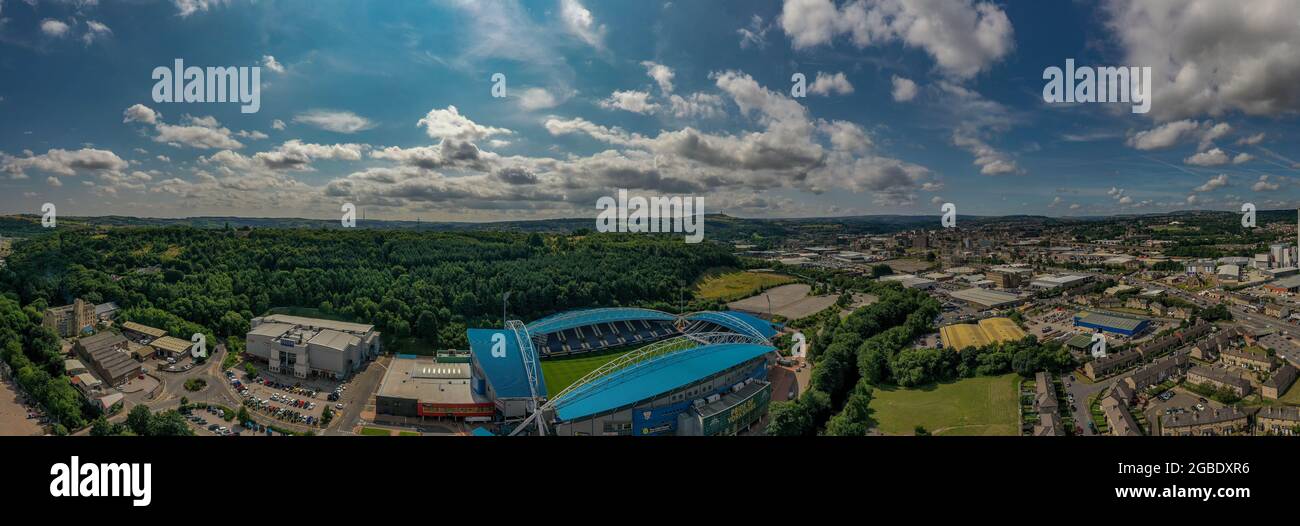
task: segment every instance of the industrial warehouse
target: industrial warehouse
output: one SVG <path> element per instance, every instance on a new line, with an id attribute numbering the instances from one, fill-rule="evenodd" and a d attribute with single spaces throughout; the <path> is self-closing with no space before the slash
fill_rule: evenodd
<path id="1" fill-rule="evenodd" d="M 1145 331 L 1151 320 L 1120 316 L 1090 311 L 1082 311 L 1075 315 L 1073 319 L 1075 326 L 1099 330 L 1131 337 Z"/>
<path id="2" fill-rule="evenodd" d="M 120 385 L 127 382 L 131 377 L 140 374 L 143 366 L 128 352 L 128 341 L 120 335 L 109 332 L 102 332 L 82 338 L 75 345 L 75 350 L 84 362 L 89 365 L 104 382 L 110 385 Z"/>

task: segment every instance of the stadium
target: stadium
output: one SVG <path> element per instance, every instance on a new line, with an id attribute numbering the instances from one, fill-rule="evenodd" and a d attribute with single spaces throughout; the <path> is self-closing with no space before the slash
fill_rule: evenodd
<path id="1" fill-rule="evenodd" d="M 503 433 L 541 435 L 706 435 L 737 434 L 765 415 L 772 390 L 766 376 L 776 350 L 770 339 L 778 333 L 778 325 L 745 313 L 732 311 L 708 311 L 679 315 L 643 308 L 598 308 L 563 312 L 528 323 L 510 319 L 504 329 L 469 329 L 471 389 L 494 403 L 495 419 Z M 575 371 L 565 365 L 580 364 Z"/>

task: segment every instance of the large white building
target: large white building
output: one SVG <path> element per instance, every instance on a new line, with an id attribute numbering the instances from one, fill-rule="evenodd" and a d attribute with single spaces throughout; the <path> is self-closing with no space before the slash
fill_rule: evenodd
<path id="1" fill-rule="evenodd" d="M 302 378 L 317 375 L 343 379 L 381 352 L 380 333 L 375 331 L 373 325 L 343 322 L 284 315 L 271 315 L 253 319 L 246 340 L 248 353 L 267 361 L 269 371 L 277 373 L 287 373 Z"/>

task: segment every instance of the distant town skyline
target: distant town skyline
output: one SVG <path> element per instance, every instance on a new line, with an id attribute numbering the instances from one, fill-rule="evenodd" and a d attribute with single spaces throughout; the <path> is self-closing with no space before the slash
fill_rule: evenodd
<path id="1" fill-rule="evenodd" d="M 1262 211 L 1300 207 L 1300 54 L 1295 0 L 1219 1 L 988 2 L 971 0 L 537 1 L 318 2 L 0 0 L 0 115 L 0 214 L 37 214 L 48 201 L 64 216 L 337 218 L 342 203 L 354 203 L 370 219 L 480 222 L 595 217 L 597 199 L 618 194 L 702 196 L 706 213 L 760 218 L 938 214 L 941 203 L 953 202 L 959 215 L 1103 216 L 1197 210 L 1236 212 L 1248 201 Z M 180 60 L 188 66 L 261 68 L 257 112 L 241 113 L 241 104 L 155 102 L 153 71 Z M 1152 87 L 1149 113 L 1134 113 L 1126 103 L 1049 103 L 1044 100 L 1045 69 L 1066 67 L 1150 67 Z"/>

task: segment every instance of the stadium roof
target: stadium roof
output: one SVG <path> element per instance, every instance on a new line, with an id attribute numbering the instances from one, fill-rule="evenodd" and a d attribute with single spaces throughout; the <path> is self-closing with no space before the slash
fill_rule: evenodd
<path id="1" fill-rule="evenodd" d="M 754 329 L 765 338 L 771 338 L 778 333 L 773 323 L 750 314 L 738 311 L 726 311 L 722 312 L 712 311 L 704 311 L 688 315 L 687 319 L 691 321 L 705 321 L 717 324 L 742 334 L 749 334 L 748 328 Z"/>
<path id="2" fill-rule="evenodd" d="M 972 288 L 952 292 L 950 295 L 957 299 L 989 307 L 997 307 L 1014 303 L 1021 300 L 1021 297 L 1014 294 L 976 288 Z"/>
<path id="3" fill-rule="evenodd" d="M 472 355 L 481 368 L 497 398 L 531 398 L 531 393 L 521 355 L 514 333 L 505 329 L 468 329 L 467 334 Z M 494 357 L 492 353 L 493 339 L 495 334 L 500 334 L 504 349 L 504 356 Z M 546 391 L 544 378 L 539 377 L 539 394 L 545 395 Z"/>
<path id="4" fill-rule="evenodd" d="M 552 315 L 533 322 L 527 325 L 528 333 L 533 334 L 545 334 L 557 332 L 568 329 L 600 323 L 637 320 L 650 320 L 671 321 L 677 319 L 674 315 L 656 310 L 640 308 L 597 308 L 568 311 Z"/>
<path id="5" fill-rule="evenodd" d="M 630 405 L 708 377 L 774 350 L 774 347 L 752 344 L 725 343 L 695 347 L 680 351 L 630 366 L 578 387 L 556 403 L 558 417 L 562 420 L 574 420 Z"/>

